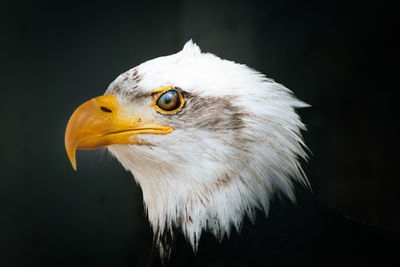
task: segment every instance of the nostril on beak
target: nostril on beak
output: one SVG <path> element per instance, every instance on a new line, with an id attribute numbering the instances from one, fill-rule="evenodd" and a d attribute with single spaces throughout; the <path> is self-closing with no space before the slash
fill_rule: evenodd
<path id="1" fill-rule="evenodd" d="M 110 113 L 112 113 L 112 110 L 106 107 L 102 106 L 101 105 L 100 109 L 105 112 Z"/>

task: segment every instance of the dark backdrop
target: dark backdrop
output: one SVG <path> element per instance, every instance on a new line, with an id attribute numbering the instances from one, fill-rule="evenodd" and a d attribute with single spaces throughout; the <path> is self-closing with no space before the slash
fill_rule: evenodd
<path id="1" fill-rule="evenodd" d="M 353 218 L 392 231 L 399 231 L 400 219 L 397 208 L 400 203 L 398 165 L 399 155 L 397 101 L 394 95 L 398 89 L 398 65 L 393 63 L 399 47 L 395 40 L 399 33 L 395 8 L 382 1 L 371 2 L 325 1 L 139 1 L 121 2 L 23 1 L 5 1 L 1 5 L 1 111 L 0 247 L 0 261 L 12 265 L 133 265 L 142 263 L 151 245 L 152 234 L 143 211 L 140 190 L 129 173 L 124 172 L 118 163 L 101 150 L 78 153 L 79 172 L 73 172 L 64 150 L 64 128 L 73 110 L 84 101 L 102 94 L 110 82 L 119 74 L 146 60 L 177 52 L 190 37 L 204 50 L 250 66 L 292 89 L 298 97 L 313 106 L 299 111 L 309 130 L 303 134 L 311 151 L 309 163 L 304 165 L 316 196 L 326 204 Z"/>

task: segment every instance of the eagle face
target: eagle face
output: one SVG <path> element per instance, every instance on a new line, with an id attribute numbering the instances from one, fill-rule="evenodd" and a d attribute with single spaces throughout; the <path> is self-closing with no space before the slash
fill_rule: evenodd
<path id="1" fill-rule="evenodd" d="M 202 231 L 211 231 L 219 240 L 230 233 L 232 225 L 238 232 L 245 216 L 253 220 L 257 209 L 263 210 L 267 216 L 270 198 L 276 193 L 282 194 L 294 200 L 293 181 L 308 185 L 298 160 L 306 157 L 300 130 L 305 129 L 294 109 L 307 106 L 293 96 L 290 90 L 246 66 L 222 59 L 212 54 L 202 53 L 197 45 L 190 40 L 179 53 L 148 61 L 122 74 L 111 83 L 104 96 L 95 98 L 83 104 L 74 112 L 67 126 L 65 141 L 68 154 L 75 169 L 75 150 L 106 147 L 134 177 L 141 187 L 146 210 L 162 255 L 169 254 L 161 239 L 164 233 L 180 229 L 196 251 Z"/>

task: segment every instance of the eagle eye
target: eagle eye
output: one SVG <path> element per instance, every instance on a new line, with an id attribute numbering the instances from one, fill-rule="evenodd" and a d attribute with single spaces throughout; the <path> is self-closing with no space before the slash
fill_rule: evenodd
<path id="1" fill-rule="evenodd" d="M 164 93 L 159 96 L 156 102 L 156 105 L 160 110 L 168 113 L 177 111 L 178 110 L 182 107 L 183 102 L 183 98 L 179 91 L 173 89 Z"/>

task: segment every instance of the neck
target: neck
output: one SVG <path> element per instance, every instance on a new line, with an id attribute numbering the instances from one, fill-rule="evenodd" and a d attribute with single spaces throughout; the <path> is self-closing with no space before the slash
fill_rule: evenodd
<path id="1" fill-rule="evenodd" d="M 274 191 L 278 188 L 289 197 L 293 199 L 293 192 L 291 184 L 287 178 L 275 179 L 281 174 L 272 172 L 268 167 L 262 168 L 255 166 L 258 162 L 247 163 L 245 169 L 236 166 L 234 170 L 225 169 L 216 175 L 203 169 L 203 177 L 199 178 L 196 172 L 190 173 L 185 170 L 195 170 L 196 166 L 187 166 L 186 168 L 178 169 L 166 162 L 157 161 L 157 168 L 154 168 L 154 161 L 143 150 L 139 153 L 125 146 L 113 146 L 109 148 L 112 154 L 117 157 L 124 167 L 131 172 L 141 187 L 148 217 L 154 232 L 156 241 L 163 257 L 168 256 L 169 250 L 163 242 L 163 236 L 168 233 L 173 235 L 173 228 L 181 229 L 185 237 L 196 252 L 202 231 L 208 231 L 214 234 L 217 239 L 222 240 L 225 235 L 229 236 L 233 226 L 238 232 L 246 215 L 254 221 L 257 208 L 268 214 L 269 201 Z M 271 172 L 275 177 L 266 174 Z"/>

